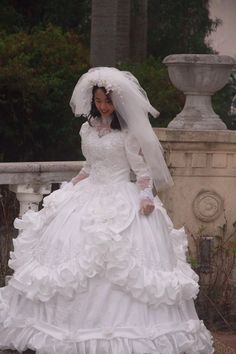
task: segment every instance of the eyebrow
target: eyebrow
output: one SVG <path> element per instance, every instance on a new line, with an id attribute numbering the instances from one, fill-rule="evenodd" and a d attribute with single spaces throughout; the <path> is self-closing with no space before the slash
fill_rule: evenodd
<path id="1" fill-rule="evenodd" d="M 106 98 L 105 100 L 109 102 L 112 102 L 110 98 Z M 95 100 L 99 101 L 103 99 L 95 97 Z"/>

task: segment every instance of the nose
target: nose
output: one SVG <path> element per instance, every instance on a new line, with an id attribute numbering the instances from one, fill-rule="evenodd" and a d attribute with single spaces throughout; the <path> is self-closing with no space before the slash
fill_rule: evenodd
<path id="1" fill-rule="evenodd" d="M 107 105 L 106 102 L 102 102 L 100 106 L 101 108 L 101 110 L 106 110 Z"/>

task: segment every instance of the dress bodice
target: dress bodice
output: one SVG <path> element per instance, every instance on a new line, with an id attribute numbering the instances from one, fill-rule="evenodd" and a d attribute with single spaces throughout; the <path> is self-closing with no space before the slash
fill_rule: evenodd
<path id="1" fill-rule="evenodd" d="M 115 183 L 125 181 L 129 181 L 130 177 L 130 166 L 127 157 L 125 147 L 125 132 L 117 130 L 113 130 L 105 135 L 99 136 L 96 129 L 87 124 L 81 129 L 82 141 L 82 151 L 90 168 L 89 175 L 90 180 L 95 183 Z"/>

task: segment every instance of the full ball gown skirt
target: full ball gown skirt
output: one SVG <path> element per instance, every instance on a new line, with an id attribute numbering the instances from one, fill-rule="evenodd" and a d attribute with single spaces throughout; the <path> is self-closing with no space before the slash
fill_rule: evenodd
<path id="1" fill-rule="evenodd" d="M 9 264 L 15 271 L 8 286 L 0 289 L 0 349 L 16 349 L 21 352 L 29 348 L 35 350 L 37 354 L 206 354 L 213 353 L 211 335 L 197 316 L 193 302 L 198 292 L 197 276 L 186 262 L 185 255 L 187 240 L 183 229 L 175 230 L 160 201 L 155 197 L 155 210 L 148 216 L 141 215 L 139 210 L 140 192 L 137 185 L 129 181 L 129 172 L 130 164 L 135 170 L 135 156 L 130 155 L 125 133 L 116 131 L 99 138 L 93 128 L 89 128 L 85 126 L 83 135 L 83 150 L 90 167 L 89 177 L 74 185 L 70 182 L 44 199 L 44 208 L 38 212 L 28 211 L 21 220 L 17 218 L 14 225 L 22 231 L 14 242 L 14 249 Z"/>

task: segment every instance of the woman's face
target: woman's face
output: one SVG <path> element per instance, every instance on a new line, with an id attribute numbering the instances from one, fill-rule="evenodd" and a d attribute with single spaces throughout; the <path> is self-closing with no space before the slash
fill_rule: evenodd
<path id="1" fill-rule="evenodd" d="M 105 93 L 103 89 L 99 88 L 95 91 L 94 98 L 95 106 L 100 113 L 102 117 L 106 118 L 111 116 L 115 109 L 111 100 L 110 96 Z"/>

